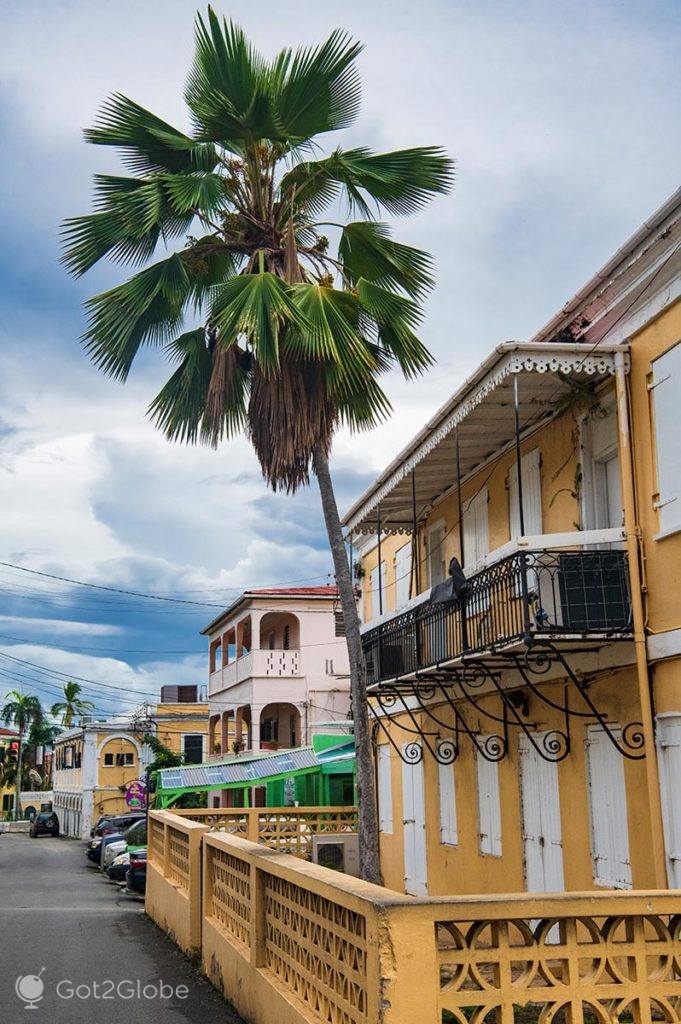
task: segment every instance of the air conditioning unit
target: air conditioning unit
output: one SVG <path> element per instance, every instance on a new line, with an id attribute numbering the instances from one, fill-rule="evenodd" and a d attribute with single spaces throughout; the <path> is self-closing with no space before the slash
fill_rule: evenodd
<path id="1" fill-rule="evenodd" d="M 359 836 L 355 834 L 324 834 L 312 836 L 312 861 L 321 866 L 342 872 L 359 878 Z"/>

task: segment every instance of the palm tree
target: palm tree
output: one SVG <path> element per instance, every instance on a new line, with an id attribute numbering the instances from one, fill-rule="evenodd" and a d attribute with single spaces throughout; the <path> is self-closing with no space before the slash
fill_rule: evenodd
<path id="1" fill-rule="evenodd" d="M 329 469 L 331 442 L 338 425 L 366 430 L 388 415 L 391 406 L 377 379 L 395 365 L 409 378 L 424 371 L 433 360 L 415 332 L 421 316 L 420 301 L 433 282 L 429 254 L 393 240 L 388 226 L 373 219 L 374 212 L 408 215 L 450 187 L 451 163 L 438 148 L 415 148 L 378 155 L 363 146 L 320 153 L 322 136 L 350 126 L 359 111 L 360 92 L 356 61 L 362 47 L 338 30 L 318 47 L 282 52 L 269 61 L 256 52 L 239 28 L 219 19 L 209 7 L 207 18 L 197 17 L 195 58 L 184 90 L 193 130 L 181 132 L 120 93 L 111 96 L 85 140 L 119 148 L 131 175 L 95 175 L 96 212 L 66 221 L 64 262 L 76 276 L 107 256 L 129 265 L 146 262 L 159 244 L 186 235 L 186 245 L 88 302 L 87 351 L 104 373 L 125 381 L 140 347 L 159 345 L 176 368 L 149 408 L 154 421 L 170 440 L 213 445 L 244 430 L 251 441 L 269 486 L 292 492 L 316 475 L 334 563 L 349 651 L 360 804 L 361 867 L 364 878 L 379 881 L 377 812 L 363 661 L 355 596 Z M 353 221 L 336 212 L 343 200 Z M 191 329 L 182 329 L 187 312 L 192 319 Z"/>
<path id="2" fill-rule="evenodd" d="M 64 700 L 53 705 L 51 709 L 51 715 L 56 718 L 61 717 L 62 725 L 66 728 L 70 728 L 74 719 L 81 716 L 96 706 L 92 702 L 81 698 L 82 687 L 77 683 L 70 681 L 63 686 Z"/>
<path id="3" fill-rule="evenodd" d="M 0 719 L 7 725 L 13 723 L 18 732 L 18 748 L 15 771 L 15 814 L 21 814 L 21 791 L 24 737 L 29 730 L 43 719 L 43 710 L 39 698 L 14 690 L 7 693 L 5 703 L 0 712 Z"/>

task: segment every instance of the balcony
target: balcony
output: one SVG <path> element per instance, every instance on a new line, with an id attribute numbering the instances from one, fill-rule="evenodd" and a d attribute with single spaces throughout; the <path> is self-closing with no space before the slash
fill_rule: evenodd
<path id="1" fill-rule="evenodd" d="M 211 674 L 209 682 L 209 694 L 211 695 L 252 678 L 296 678 L 302 676 L 300 650 L 267 649 L 250 651 Z"/>
<path id="2" fill-rule="evenodd" d="M 411 678 L 430 671 L 541 642 L 562 643 L 629 639 L 632 634 L 627 555 L 624 550 L 568 550 L 523 546 L 509 554 L 502 554 L 510 545 L 489 558 L 489 564 L 469 577 L 469 587 L 464 596 L 445 604 L 433 605 L 426 599 L 368 629 L 362 637 L 368 685 Z M 574 548 L 575 536 L 566 535 Z M 622 531 L 606 531 L 614 536 Z M 579 535 L 583 543 L 588 535 Z"/>

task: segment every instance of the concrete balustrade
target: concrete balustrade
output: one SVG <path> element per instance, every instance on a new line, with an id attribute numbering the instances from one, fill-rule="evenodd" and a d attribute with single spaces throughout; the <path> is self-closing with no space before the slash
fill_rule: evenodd
<path id="1" fill-rule="evenodd" d="M 329 870 L 224 831 L 216 831 L 168 812 L 152 812 L 150 824 L 150 868 L 146 910 L 186 950 L 200 948 L 204 972 L 244 1018 L 253 1024 L 433 1024 L 496 1020 L 497 1024 L 514 1024 L 519 1006 L 543 1021 L 564 1019 L 576 1024 L 594 1020 L 681 1021 L 681 892 L 600 892 L 482 896 L 430 899 L 407 896 Z"/>

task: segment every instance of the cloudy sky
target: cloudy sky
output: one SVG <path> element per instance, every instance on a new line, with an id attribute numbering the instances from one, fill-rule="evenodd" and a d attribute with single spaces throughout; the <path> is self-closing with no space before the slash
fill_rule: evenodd
<path id="1" fill-rule="evenodd" d="M 126 710 L 164 683 L 205 681 L 204 643 L 198 631 L 238 587 L 295 581 L 323 582 L 329 563 L 316 490 L 290 497 L 268 494 L 246 442 L 233 442 L 217 452 L 171 446 L 155 433 L 144 414 L 165 370 L 156 358 L 143 358 L 125 387 L 100 377 L 79 348 L 83 298 L 122 279 L 121 267 L 101 266 L 76 283 L 58 265 L 59 220 L 89 210 L 91 174 L 115 168 L 111 152 L 84 145 L 80 136 L 109 92 L 119 90 L 183 128 L 182 84 L 191 55 L 194 2 L 178 0 L 4 0 L 0 7 L 1 222 L 0 275 L 0 561 L 59 576 L 196 603 L 170 603 L 93 590 L 0 566 L 0 693 L 21 683 L 51 703 L 64 679 L 78 677 L 101 711 Z M 678 185 L 681 40 L 678 6 L 672 2 L 465 2 L 348 0 L 340 6 L 314 0 L 237 0 L 215 7 L 241 24 L 262 51 L 317 41 L 339 24 L 363 41 L 364 107 L 348 141 L 381 149 L 438 143 L 457 160 L 456 189 L 417 217 L 397 224 L 400 239 L 430 249 L 436 257 L 438 285 L 429 301 L 423 335 L 439 362 L 426 379 L 406 387 L 397 377 L 386 382 L 397 413 L 388 425 L 365 437 L 338 436 L 334 464 L 340 506 L 345 507 L 498 341 L 529 337 Z"/>

